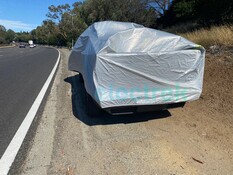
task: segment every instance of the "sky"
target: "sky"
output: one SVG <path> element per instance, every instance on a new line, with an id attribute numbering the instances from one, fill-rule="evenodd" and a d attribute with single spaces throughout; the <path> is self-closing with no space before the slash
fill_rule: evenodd
<path id="1" fill-rule="evenodd" d="M 11 29 L 17 32 L 25 31 L 29 32 L 34 29 L 38 26 L 41 25 L 43 20 L 47 19 L 46 15 L 48 12 L 48 7 L 51 5 L 56 5 L 54 6 L 65 4 L 67 3 L 71 5 L 75 2 L 79 1 L 81 0 L 0 0 L 0 25 L 2 25 L 7 29 Z"/>

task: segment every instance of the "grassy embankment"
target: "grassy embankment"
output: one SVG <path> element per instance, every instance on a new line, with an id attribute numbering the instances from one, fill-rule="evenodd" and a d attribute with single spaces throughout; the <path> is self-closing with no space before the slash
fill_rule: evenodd
<path id="1" fill-rule="evenodd" d="M 181 34 L 180 35 L 195 43 L 199 44 L 205 47 L 205 48 L 209 48 L 211 46 L 215 45 L 228 47 L 232 47 L 233 45 L 233 25 L 224 25 L 222 26 L 214 26 L 208 29 L 203 28 L 192 32 L 189 32 Z"/>

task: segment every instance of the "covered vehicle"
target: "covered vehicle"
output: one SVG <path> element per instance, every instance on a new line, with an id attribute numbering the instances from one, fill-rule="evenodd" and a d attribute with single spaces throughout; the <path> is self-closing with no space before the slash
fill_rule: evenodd
<path id="1" fill-rule="evenodd" d="M 87 92 L 101 108 L 106 109 L 111 112 L 115 110 L 108 110 L 125 107 L 151 106 L 162 106 L 162 108 L 181 106 L 187 101 L 195 100 L 199 98 L 202 91 L 204 68 L 205 49 L 201 46 L 193 43 L 179 36 L 158 30 L 147 28 L 137 24 L 125 22 L 104 21 L 95 23 L 85 30 L 78 39 L 73 49 L 69 58 L 69 70 L 80 72 L 84 80 L 84 84 Z"/>

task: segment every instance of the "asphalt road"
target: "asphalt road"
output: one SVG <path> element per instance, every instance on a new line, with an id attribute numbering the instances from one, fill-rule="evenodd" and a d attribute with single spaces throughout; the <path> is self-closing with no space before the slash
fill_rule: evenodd
<path id="1" fill-rule="evenodd" d="M 56 62 L 58 57 L 58 51 L 54 49 L 50 48 L 41 47 L 33 48 L 0 48 L 0 157 L 2 156 L 10 142 L 26 115 L 34 101 L 48 77 Z"/>

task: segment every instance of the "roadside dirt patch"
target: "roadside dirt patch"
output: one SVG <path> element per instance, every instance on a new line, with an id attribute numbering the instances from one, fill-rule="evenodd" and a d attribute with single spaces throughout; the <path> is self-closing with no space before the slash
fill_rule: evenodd
<path id="1" fill-rule="evenodd" d="M 53 153 L 51 158 L 51 162 L 47 169 L 47 174 L 83 174 L 87 175 L 94 174 L 164 174 L 232 174 L 233 170 L 233 139 L 232 135 L 233 129 L 233 102 L 232 98 L 233 74 L 233 59 L 232 54 L 229 50 L 216 54 L 207 54 L 205 72 L 203 95 L 199 100 L 188 103 L 184 108 L 180 108 L 167 111 L 148 113 L 142 113 L 137 115 L 113 116 L 104 113 L 96 117 L 89 117 L 86 113 L 84 90 L 83 84 L 79 80 L 79 75 L 71 72 L 67 72 L 67 64 L 69 51 L 62 49 L 62 54 L 63 64 L 60 65 L 61 69 L 60 76 L 61 80 L 59 85 L 57 85 L 57 94 L 56 109 L 53 115 L 55 116 L 55 134 L 53 144 Z M 48 156 L 41 153 L 41 156 Z"/>
<path id="2" fill-rule="evenodd" d="M 215 54 L 211 54 L 207 53 L 206 58 L 205 70 L 204 85 L 203 93 L 201 99 L 199 100 L 201 107 L 204 103 L 206 105 L 204 106 L 208 106 L 207 110 L 216 111 L 222 113 L 220 114 L 225 114 L 229 117 L 233 115 L 233 81 L 233 49 L 231 50 L 224 50 Z"/>

